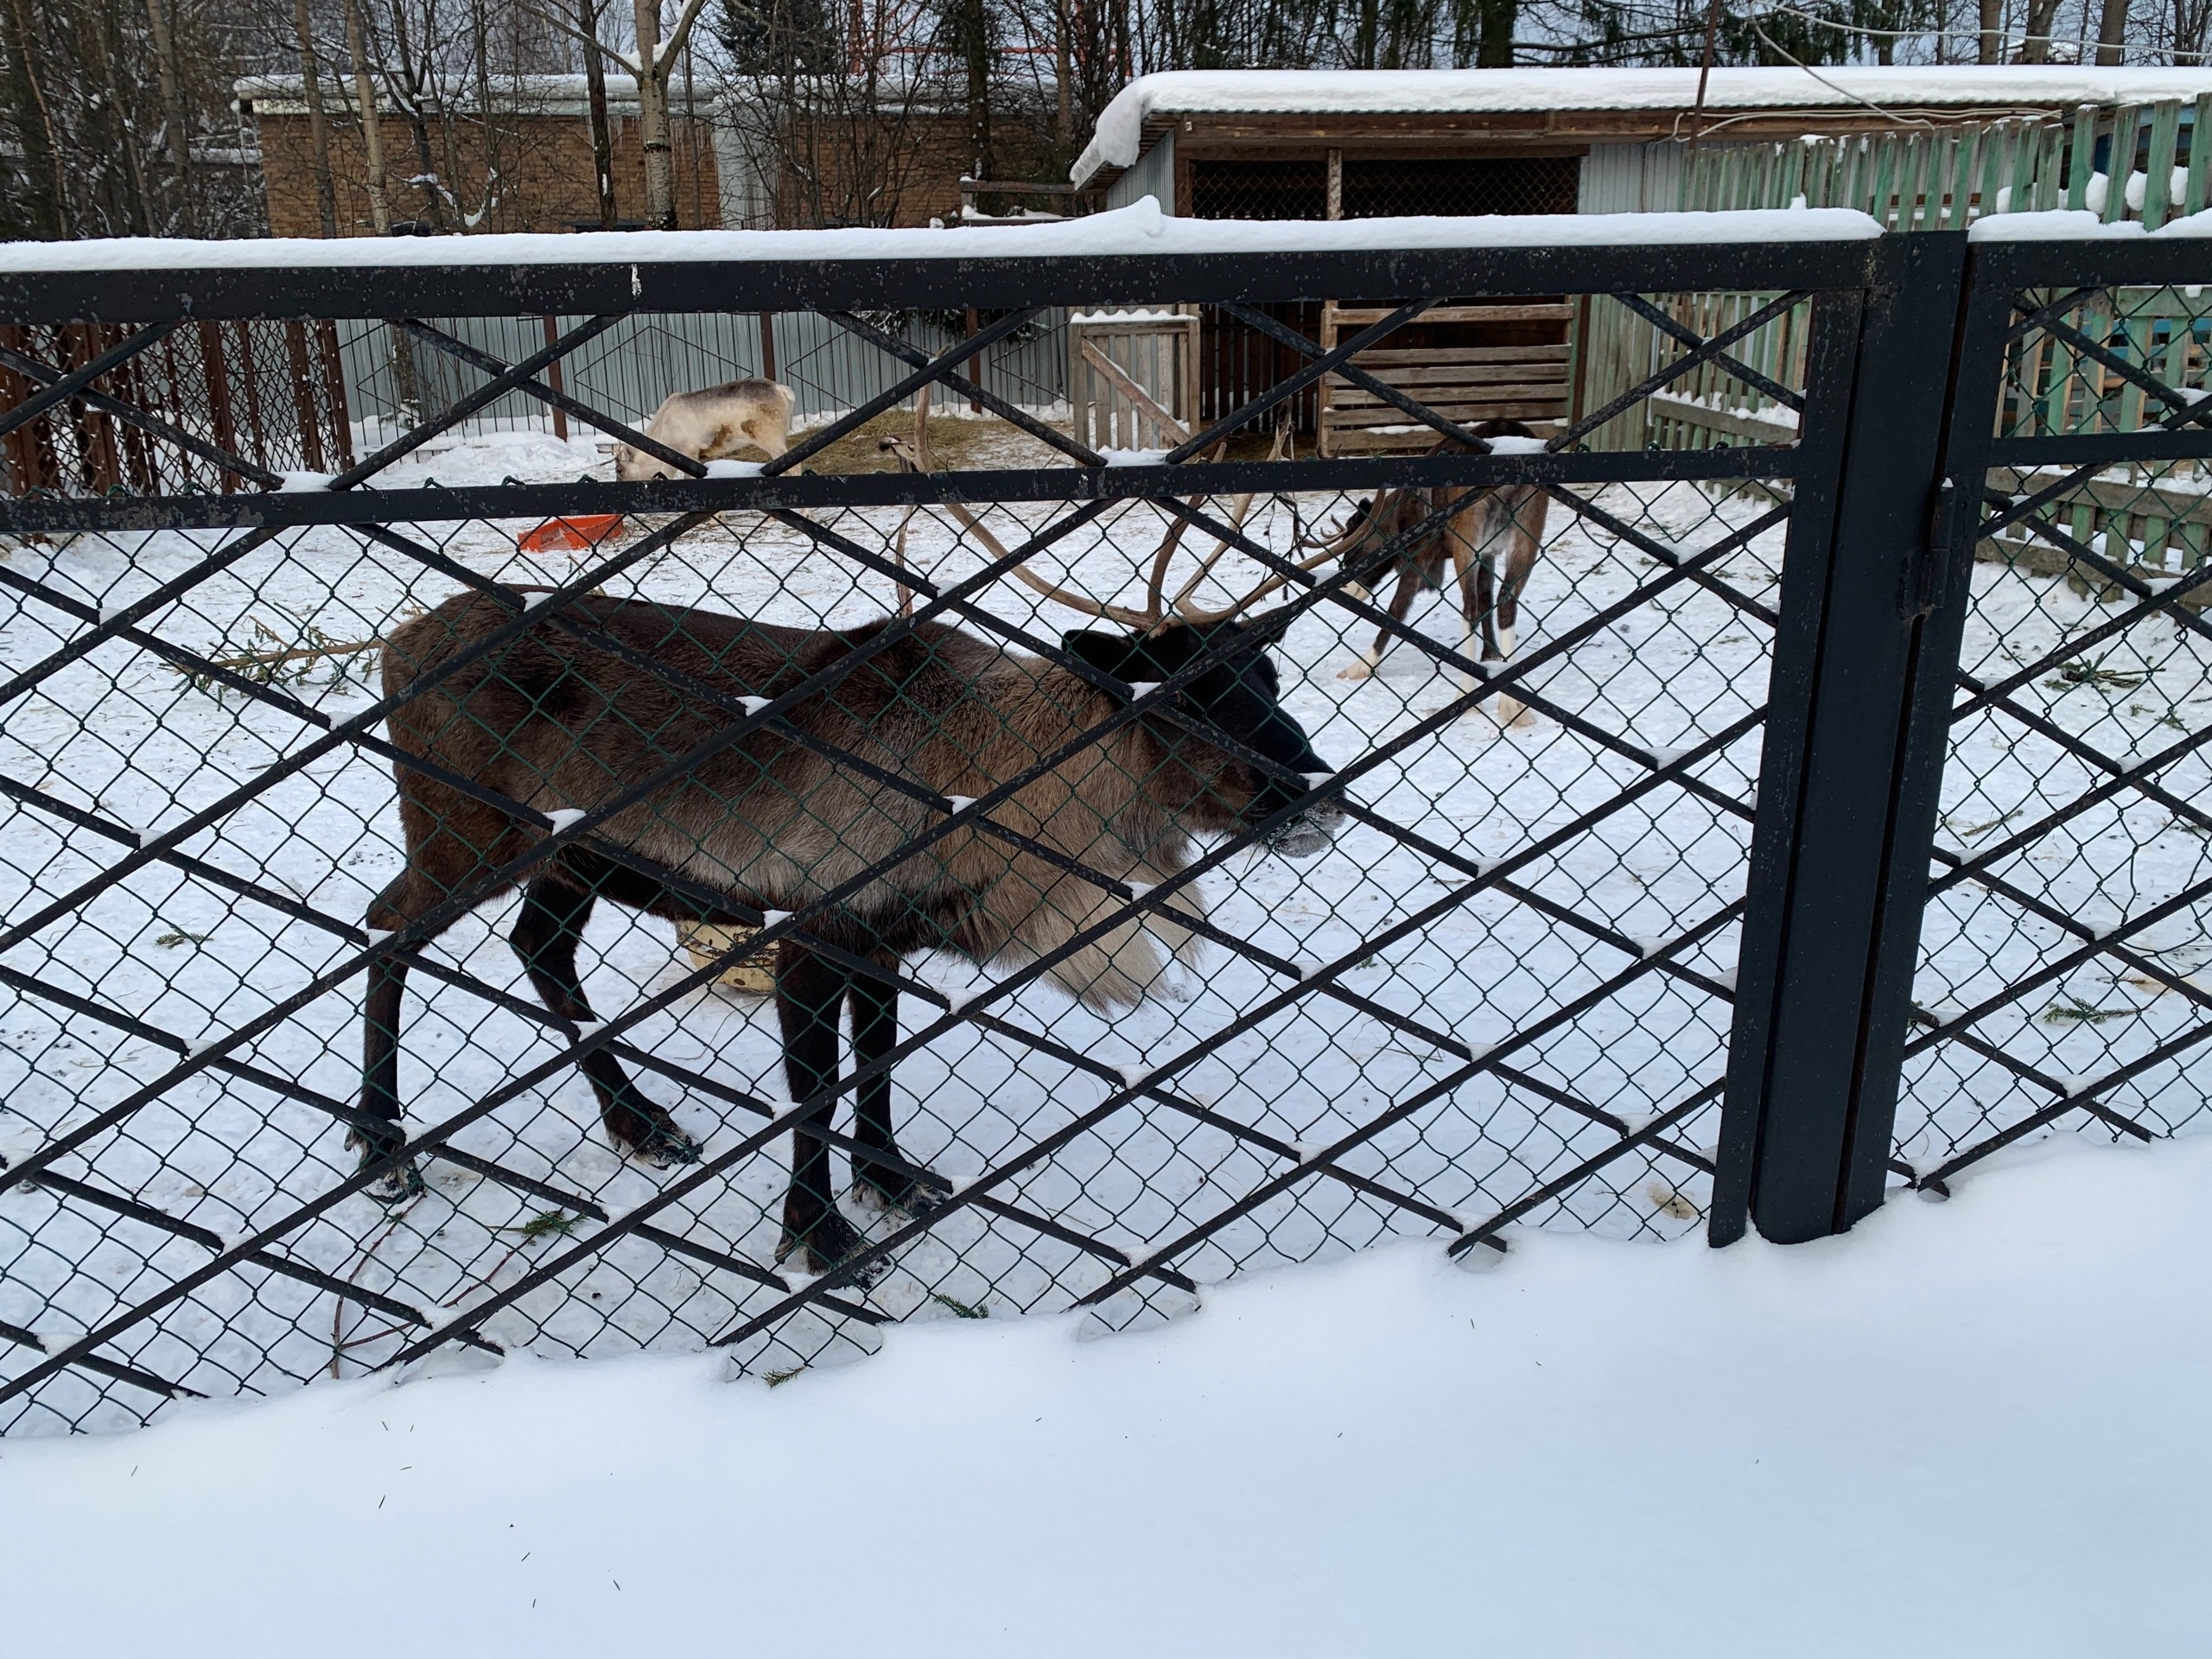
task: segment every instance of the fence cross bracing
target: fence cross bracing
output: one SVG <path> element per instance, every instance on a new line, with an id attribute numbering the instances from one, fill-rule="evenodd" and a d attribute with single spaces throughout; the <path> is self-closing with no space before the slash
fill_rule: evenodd
<path id="1" fill-rule="evenodd" d="M 262 493 L 26 498 L 0 505 L 14 613 L 0 701 L 10 1063 L 0 1201 L 0 1402 L 18 1431 L 138 1421 L 167 1401 L 404 1363 L 447 1347 L 583 1353 L 719 1344 L 769 1376 L 867 1350 L 884 1321 L 1086 1306 L 1111 1326 L 1173 1313 L 1223 1274 L 1415 1232 L 1498 1249 L 1513 1224 L 1804 1237 L 1863 1214 L 1887 1178 L 1918 907 L 1891 899 L 1935 831 L 1927 685 L 1966 587 L 1929 563 L 1933 458 L 1968 477 L 1989 427 L 1948 404 L 1962 238 L 1786 245 L 1177 256 L 0 275 L 0 321 L 157 329 L 178 317 L 326 319 L 353 352 L 438 353 L 459 379 L 438 415 L 392 408 L 384 445 L 334 478 Z M 1327 461 L 1285 454 L 1274 420 L 1313 385 L 1447 296 L 1593 292 L 1678 319 L 1687 294 L 1757 294 L 1555 438 Z M 662 315 L 810 312 L 892 363 L 882 390 L 753 470 L 664 456 L 682 477 L 631 486 L 587 476 L 591 440 L 480 453 L 447 436 L 500 396 L 548 402 L 613 442 L 643 435 L 550 379 L 565 355 Z M 1118 466 L 965 369 L 1042 309 L 1162 303 L 1230 308 L 1276 327 L 1284 372 L 1173 450 Z M 1590 453 L 1585 436 L 1686 377 L 1722 372 L 1799 414 L 1796 441 L 1671 453 Z M 1478 645 L 1459 618 L 1393 613 L 1381 580 L 1437 555 L 1441 526 L 1482 523 L 1492 561 L 1543 504 L 1542 555 Z M 877 470 L 895 410 L 928 383 L 998 417 L 941 471 Z M 1182 768 L 1226 800 L 1188 846 L 1104 815 Z M 1417 296 L 1330 348 L 1277 321 L 1285 305 L 1347 294 Z M 626 515 L 631 538 L 540 557 L 517 550 L 518 529 L 594 513 Z M 1796 383 L 1738 361 L 1739 342 L 1796 307 L 1811 315 Z M 504 357 L 418 315 L 581 319 Z M 499 830 L 404 916 L 376 908 L 471 823 Z M 869 318 L 968 307 L 995 319 L 932 354 Z M 1112 1018 L 1051 988 L 1111 958 L 1152 995 Z M 985 969 L 976 931 L 1013 900 L 1053 924 Z M 1139 628 L 1274 585 L 1243 631 Z M 1052 708 L 1020 733 L 976 697 L 1014 675 Z M 781 874 L 730 853 L 728 826 L 774 820 Z M 751 998 L 721 982 L 738 957 L 773 961 L 781 998 Z M 404 976 L 414 996 L 359 1047 L 363 1005 Z M 1363 387 L 1445 436 L 1455 429 L 1402 387 Z M 1133 944 L 1135 927 L 1204 944 L 1197 966 Z M 899 741 L 898 711 L 943 695 L 921 737 Z M 527 691 L 538 726 L 493 719 L 500 696 Z M 1365 496 L 1357 560 L 1326 556 Z"/>
<path id="2" fill-rule="evenodd" d="M 2190 1065 L 2212 1027 L 2204 921 L 2212 897 L 2212 774 L 2206 766 L 2212 632 L 2203 616 L 2206 382 L 2212 317 L 2187 250 L 2049 249 L 2018 243 L 1980 250 L 1961 363 L 1962 389 L 1998 410 L 1981 489 L 1959 504 L 1961 540 L 1976 539 L 1980 558 L 1954 624 L 1961 633 L 1907 1071 L 1898 1151 L 1921 1185 L 1933 1189 L 1992 1153 L 2055 1124 L 2138 1141 L 2170 1135 L 2202 1118 L 2207 1101 Z"/>

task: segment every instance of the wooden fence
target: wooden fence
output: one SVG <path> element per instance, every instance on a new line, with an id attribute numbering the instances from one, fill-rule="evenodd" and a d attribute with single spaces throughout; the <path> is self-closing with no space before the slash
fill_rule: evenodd
<path id="1" fill-rule="evenodd" d="M 1901 126 L 1893 132 L 1767 144 L 1714 144 L 1684 168 L 1679 206 L 1687 210 L 1839 207 L 1866 212 L 1890 231 L 1961 230 L 1989 213 L 2070 209 L 2156 228 L 2205 209 L 2212 189 L 2212 143 L 2196 144 L 2194 135 L 2212 126 L 2212 92 L 2189 102 L 2082 108 L 2070 121 L 2018 118 L 1948 128 Z M 2212 479 L 2193 463 L 2110 468 L 2060 499 L 2059 523 L 2074 538 L 2126 568 L 2166 575 L 2200 567 L 2212 537 Z M 1999 429 L 2021 437 L 2140 429 L 2152 392 L 2115 366 L 2039 330 L 2009 365 Z M 1709 364 L 1592 435 L 1594 447 L 1631 449 L 1785 442 L 1796 436 L 1795 413 L 1732 374 Z M 2108 353 L 2175 389 L 2204 386 L 2212 341 L 2212 301 L 2177 290 L 2115 289 L 2072 321 Z M 1605 296 L 1587 298 L 1578 327 L 1580 408 L 1592 410 L 1654 371 L 1678 349 L 1654 324 Z M 1796 307 L 1765 325 L 1732 350 L 1747 365 L 1790 387 L 1803 385 L 1808 308 Z M 1652 297 L 1672 319 L 1708 338 L 1774 299 L 1774 295 L 1684 294 Z M 1979 551 L 2101 590 L 2064 553 L 2016 531 Z M 2031 491 L 2036 479 L 1997 475 L 1993 486 Z"/>

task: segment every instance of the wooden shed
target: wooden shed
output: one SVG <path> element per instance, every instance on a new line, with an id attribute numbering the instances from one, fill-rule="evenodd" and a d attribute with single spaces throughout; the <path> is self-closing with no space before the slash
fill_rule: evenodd
<path id="1" fill-rule="evenodd" d="M 1716 68 L 1700 111 L 1696 69 L 1175 72 L 1135 80 L 1108 106 L 1071 177 L 1116 207 L 1151 195 L 1170 213 L 1200 218 L 1339 219 L 1408 214 L 1589 213 L 1738 207 L 1860 206 L 1902 229 L 1960 226 L 1985 212 L 2072 205 L 2150 219 L 2203 206 L 2206 160 L 2190 143 L 2199 115 L 2212 118 L 2212 68 L 1946 67 Z M 1608 302 L 1529 295 L 1451 307 L 1359 364 L 1385 379 L 1434 395 L 1439 410 L 1466 422 L 1504 415 L 1540 423 L 1568 421 L 1630 372 L 1645 343 Z M 1232 320 L 1208 312 L 1201 342 L 1200 414 L 1217 416 L 1292 370 L 1287 349 Z M 1298 410 L 1298 426 L 1327 453 L 1422 445 L 1428 437 L 1370 394 L 1327 382 Z M 1657 418 L 1692 425 L 1695 433 L 1654 435 L 1647 410 L 1599 435 L 1619 444 L 1752 436 L 1741 423 L 1760 411 L 1688 386 Z M 1348 296 L 1281 309 L 1282 319 L 1326 345 L 1389 296 Z M 2115 143 L 2149 183 L 2105 188 Z M 1781 365 L 1801 343 L 1785 327 L 1765 330 L 1757 346 Z"/>

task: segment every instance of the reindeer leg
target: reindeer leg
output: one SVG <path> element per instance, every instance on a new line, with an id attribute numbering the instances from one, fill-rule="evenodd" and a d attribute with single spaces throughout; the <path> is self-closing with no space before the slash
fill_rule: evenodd
<path id="1" fill-rule="evenodd" d="M 1494 611 L 1485 614 L 1495 618 L 1494 632 L 1486 634 L 1486 639 L 1495 639 L 1502 662 L 1510 660 L 1516 650 L 1518 598 L 1526 586 L 1540 553 L 1542 530 L 1548 499 L 1540 489 L 1526 488 L 1505 493 L 1502 498 L 1507 529 L 1503 576 L 1498 584 Z M 1501 691 L 1497 710 L 1500 720 L 1507 725 L 1526 724 L 1530 716 L 1525 703 Z"/>
<path id="2" fill-rule="evenodd" d="M 521 912 L 508 938 L 539 997 L 556 1016 L 575 1027 L 598 1022 L 587 1001 L 576 967 L 576 950 L 595 901 L 593 892 L 542 874 L 525 887 Z M 665 1109 L 643 1095 L 612 1054 L 601 1048 L 580 1060 L 578 1065 L 592 1085 L 611 1144 L 627 1157 L 661 1168 L 698 1161 L 701 1147 L 677 1126 Z"/>
<path id="3" fill-rule="evenodd" d="M 1421 584 L 1419 569 L 1411 563 L 1401 562 L 1398 585 L 1388 611 L 1393 621 L 1403 625 Z M 1377 669 L 1392 630 L 1379 626 L 1373 645 L 1363 656 L 1340 671 L 1338 677 L 1356 680 L 1368 677 Z"/>
<path id="4" fill-rule="evenodd" d="M 1485 665 L 1501 660 L 1491 626 L 1494 580 L 1490 561 L 1478 551 L 1476 542 L 1461 527 L 1469 515 L 1464 513 L 1449 526 L 1451 555 L 1460 589 L 1465 630 L 1462 655 L 1475 658 Z M 1474 677 L 1462 674 L 1465 689 L 1471 693 L 1479 690 L 1483 682 Z"/>
<path id="5" fill-rule="evenodd" d="M 804 948 L 787 944 L 779 948 L 777 963 L 777 1007 L 784 1044 L 787 1082 L 794 1102 L 822 1101 L 799 1116 L 794 1129 L 791 1180 L 786 1194 L 783 1233 L 775 1257 L 780 1262 L 796 1253 L 804 1271 L 824 1273 L 864 1247 L 864 1240 L 836 1207 L 828 1141 L 812 1130 L 828 1130 L 834 1118 L 835 1099 L 822 1099 L 839 1079 L 840 1014 L 853 976 Z M 877 1263 L 856 1277 L 860 1284 L 872 1283 L 883 1270 Z"/>
<path id="6" fill-rule="evenodd" d="M 893 982 L 856 972 L 851 978 L 849 998 L 855 1067 L 861 1067 L 889 1053 L 898 1040 L 897 988 Z M 926 1192 L 914 1178 L 890 1166 L 870 1164 L 857 1150 L 853 1155 L 854 1195 L 862 1201 L 917 1217 L 929 1209 Z M 892 1109 L 891 1072 L 887 1070 L 857 1085 L 855 1102 L 855 1140 L 860 1145 L 903 1158 L 896 1143 Z M 897 958 L 880 951 L 874 957 L 883 966 L 895 968 Z"/>
<path id="7" fill-rule="evenodd" d="M 396 955 L 382 958 L 369 969 L 364 1011 L 364 1057 L 360 1116 L 347 1136 L 346 1144 L 364 1166 L 393 1158 L 405 1145 L 398 1087 L 398 1061 L 406 969 L 404 957 Z M 369 927 L 384 931 L 397 931 L 434 908 L 439 897 L 433 884 L 410 867 L 373 900 L 365 918 Z M 389 1205 L 421 1193 L 424 1187 L 416 1161 L 409 1156 L 378 1176 L 365 1191 L 372 1200 Z"/>
<path id="8" fill-rule="evenodd" d="M 364 1166 L 390 1158 L 404 1145 L 397 1089 L 399 1036 L 406 968 L 403 959 L 391 956 L 370 968 L 365 1006 L 365 1051 L 360 1109 L 364 1117 L 348 1134 L 346 1144 Z M 410 1156 L 378 1176 L 365 1191 L 372 1201 L 386 1205 L 398 1203 L 425 1190 L 416 1161 Z"/>
<path id="9" fill-rule="evenodd" d="M 1516 647 L 1516 608 L 1514 586 L 1510 577 L 1497 585 L 1495 604 L 1484 615 L 1485 663 L 1494 660 L 1502 664 L 1510 659 Z M 1499 691 L 1495 712 L 1501 725 L 1510 727 L 1528 724 L 1530 718 L 1529 708 L 1509 691 Z M 1485 563 L 1485 576 L 1489 574 L 1489 566 Z"/>
<path id="10" fill-rule="evenodd" d="M 1497 625 L 1498 591 L 1494 565 L 1488 553 L 1478 556 L 1462 577 L 1463 606 L 1467 623 L 1467 653 L 1478 653 L 1485 670 L 1502 665 L 1510 651 L 1510 636 L 1502 642 Z M 1524 707 L 1509 693 L 1501 690 L 1497 696 L 1496 715 L 1501 724 L 1511 726 L 1525 715 Z M 1469 689 L 1477 689 L 1471 681 Z"/>

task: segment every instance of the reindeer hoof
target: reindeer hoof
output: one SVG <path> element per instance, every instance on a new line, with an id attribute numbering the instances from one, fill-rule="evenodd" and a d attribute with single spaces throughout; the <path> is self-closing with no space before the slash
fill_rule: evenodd
<path id="1" fill-rule="evenodd" d="M 1363 660 L 1355 662 L 1340 670 L 1337 677 L 1341 679 L 1354 681 L 1363 680 L 1370 677 L 1373 668 L 1371 664 Z"/>
<path id="2" fill-rule="evenodd" d="M 1528 706 L 1507 694 L 1500 693 L 1497 701 L 1496 716 L 1501 726 L 1507 728 L 1526 728 L 1533 723 L 1532 713 Z"/>
<path id="3" fill-rule="evenodd" d="M 857 1171 L 849 1195 L 864 1209 L 886 1215 L 900 1215 L 912 1220 L 925 1220 L 938 1206 L 933 1194 L 919 1181 L 889 1169 Z"/>
<path id="4" fill-rule="evenodd" d="M 830 1272 L 867 1248 L 866 1241 L 838 1211 L 830 1209 L 816 1220 L 803 1233 L 786 1224 L 774 1258 L 779 1263 L 795 1258 L 795 1264 L 801 1271 L 817 1275 Z M 854 1270 L 848 1281 L 862 1289 L 874 1286 L 888 1269 L 888 1262 L 880 1258 Z"/>
<path id="5" fill-rule="evenodd" d="M 386 1206 L 404 1203 L 421 1195 L 426 1189 L 418 1166 L 411 1156 L 386 1170 L 362 1190 L 372 1202 Z M 348 1135 L 346 1147 L 359 1155 L 358 1167 L 365 1167 L 385 1160 L 398 1151 L 404 1143 L 397 1136 L 370 1138 L 357 1129 Z"/>
<path id="6" fill-rule="evenodd" d="M 427 1191 L 416 1163 L 410 1159 L 372 1182 L 363 1192 L 372 1202 L 387 1208 L 410 1202 Z"/>
<path id="7" fill-rule="evenodd" d="M 634 1161 L 652 1168 L 664 1169 L 697 1163 L 702 1156 L 702 1147 L 671 1120 L 663 1116 L 654 1122 L 645 1136 L 628 1149 L 627 1156 Z"/>

